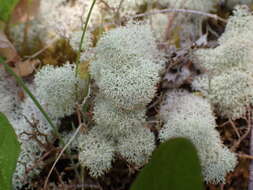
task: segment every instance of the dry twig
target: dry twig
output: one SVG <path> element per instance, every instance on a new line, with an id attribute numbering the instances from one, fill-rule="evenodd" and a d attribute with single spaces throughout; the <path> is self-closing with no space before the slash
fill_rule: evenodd
<path id="1" fill-rule="evenodd" d="M 184 9 L 161 9 L 163 10 L 158 10 L 145 13 L 139 14 L 133 16 L 127 17 L 127 20 L 129 20 L 141 17 L 150 16 L 157 14 L 166 13 L 180 13 L 195 14 L 197 15 L 209 17 L 222 22 L 227 23 L 227 20 L 222 18 L 215 14 L 208 13 L 196 10 Z"/>
<path id="2" fill-rule="evenodd" d="M 248 127 L 250 130 L 248 131 L 251 131 L 250 144 L 250 155 L 253 155 L 253 137 L 252 122 L 252 111 L 249 107 L 247 115 L 248 123 Z M 249 172 L 250 173 L 249 176 L 249 181 L 248 190 L 253 190 L 253 160 L 251 160 Z"/>
<path id="3" fill-rule="evenodd" d="M 47 185 L 49 180 L 49 178 L 51 175 L 57 163 L 61 157 L 62 155 L 69 146 L 71 143 L 75 138 L 79 132 L 80 130 L 84 125 L 85 124 L 81 124 L 77 129 L 74 134 L 70 139 L 68 142 L 61 151 L 57 157 L 57 158 L 54 163 L 50 170 L 50 171 L 46 179 L 44 184 L 44 188 L 42 189 L 46 190 L 47 189 Z"/>

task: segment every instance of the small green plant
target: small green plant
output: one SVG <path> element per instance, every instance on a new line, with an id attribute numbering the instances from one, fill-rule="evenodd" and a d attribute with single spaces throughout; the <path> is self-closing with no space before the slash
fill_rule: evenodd
<path id="1" fill-rule="evenodd" d="M 0 190 L 11 190 L 12 188 L 12 176 L 15 170 L 16 166 L 16 165 L 20 151 L 20 145 L 17 139 L 17 137 L 14 130 L 5 115 L 0 112 Z"/>
<path id="2" fill-rule="evenodd" d="M 201 173 L 201 169 L 200 164 L 196 150 L 192 143 L 188 140 L 183 138 L 176 138 L 168 141 L 160 145 L 158 148 L 153 154 L 152 158 L 148 165 L 143 169 L 130 189 L 133 190 L 193 190 L 203 190 L 203 179 Z"/>

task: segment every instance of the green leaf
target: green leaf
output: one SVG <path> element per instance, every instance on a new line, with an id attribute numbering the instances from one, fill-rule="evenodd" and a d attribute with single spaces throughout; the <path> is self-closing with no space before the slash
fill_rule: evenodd
<path id="1" fill-rule="evenodd" d="M 0 20 L 5 22 L 8 21 L 9 17 L 11 14 L 16 5 L 19 1 L 20 0 L 0 0 Z"/>
<path id="2" fill-rule="evenodd" d="M 11 190 L 12 188 L 12 176 L 15 171 L 16 165 L 20 151 L 20 145 L 17 139 L 17 137 L 13 128 L 8 120 L 5 116 L 5 115 L 0 112 L 0 190 Z"/>
<path id="3" fill-rule="evenodd" d="M 196 149 L 189 140 L 181 138 L 177 138 L 168 141 L 160 145 L 158 149 L 154 152 L 151 160 L 149 164 L 145 167 L 143 169 L 132 186 L 130 190 L 202 190 L 204 189 L 202 181 L 201 169 Z"/>
<path id="4" fill-rule="evenodd" d="M 0 56 L 0 63 L 3 63 L 5 61 L 4 58 Z"/>

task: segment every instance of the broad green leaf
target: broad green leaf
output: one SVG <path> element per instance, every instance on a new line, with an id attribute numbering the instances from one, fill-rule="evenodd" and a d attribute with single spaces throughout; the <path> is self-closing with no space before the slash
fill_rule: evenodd
<path id="1" fill-rule="evenodd" d="M 19 0 L 0 0 L 0 20 L 5 22 L 8 21 L 9 18 L 12 12 Z"/>
<path id="2" fill-rule="evenodd" d="M 17 139 L 15 132 L 7 118 L 6 119 L 5 115 L 0 112 L 0 190 L 11 190 L 12 188 L 12 176 L 15 170 L 16 166 L 16 165 L 20 151 L 20 145 Z"/>
<path id="3" fill-rule="evenodd" d="M 196 150 L 192 143 L 186 139 L 181 138 L 177 138 L 168 141 L 160 145 L 158 149 L 154 152 L 151 160 L 149 164 L 145 167 L 143 169 L 132 186 L 130 190 L 202 190 L 204 189 L 202 180 L 201 169 L 199 161 Z"/>

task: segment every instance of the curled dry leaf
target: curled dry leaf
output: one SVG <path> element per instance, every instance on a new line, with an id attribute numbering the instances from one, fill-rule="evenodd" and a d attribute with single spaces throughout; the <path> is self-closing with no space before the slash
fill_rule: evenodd
<path id="1" fill-rule="evenodd" d="M 23 77 L 27 76 L 33 73 L 37 65 L 41 63 L 40 62 L 39 60 L 27 60 L 23 62 L 16 63 L 14 68 L 13 69 L 13 70 L 18 76 Z"/>
<path id="2" fill-rule="evenodd" d="M 19 76 L 22 77 L 28 76 L 28 75 L 32 74 L 36 67 L 40 62 L 37 60 L 33 60 L 21 61 L 21 57 L 18 54 L 15 48 L 2 31 L 0 31 L 0 56 L 4 57 L 7 61 L 5 62 L 9 63 L 13 63 L 12 67 L 14 72 Z"/>
<path id="3" fill-rule="evenodd" d="M 20 60 L 20 58 L 15 48 L 12 44 L 8 39 L 2 30 L 1 32 L 0 30 L 0 56 L 1 56 L 7 59 L 8 63 L 9 61 L 13 61 L 15 62 Z"/>

